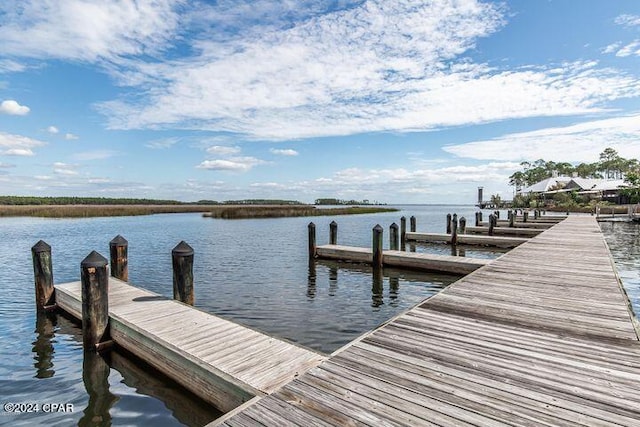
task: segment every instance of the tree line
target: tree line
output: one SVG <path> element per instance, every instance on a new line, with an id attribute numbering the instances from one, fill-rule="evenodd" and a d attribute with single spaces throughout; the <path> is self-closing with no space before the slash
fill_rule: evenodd
<path id="1" fill-rule="evenodd" d="M 631 175 L 640 173 L 640 162 L 636 159 L 628 159 L 621 157 L 615 149 L 607 148 L 599 154 L 599 161 L 592 163 L 581 163 L 575 166 L 567 162 L 559 162 L 547 161 L 540 159 L 533 162 L 524 161 L 520 163 L 522 170 L 516 172 L 509 177 L 509 184 L 516 187 L 516 189 L 532 185 L 545 179 L 552 177 L 556 174 L 559 176 L 573 176 L 574 174 L 582 178 L 588 178 L 625 179 Z"/>

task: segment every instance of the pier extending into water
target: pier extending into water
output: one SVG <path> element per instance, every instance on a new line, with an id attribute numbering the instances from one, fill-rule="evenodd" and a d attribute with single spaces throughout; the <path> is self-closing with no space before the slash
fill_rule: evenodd
<path id="1" fill-rule="evenodd" d="M 62 309 L 86 323 L 83 328 L 85 352 L 105 349 L 105 343 L 114 341 L 227 414 L 209 425 L 245 426 L 250 425 L 427 425 L 450 426 L 479 425 L 622 425 L 640 425 L 640 330 L 616 273 L 609 251 L 594 217 L 571 216 L 559 222 L 548 220 L 550 228 L 521 242 L 514 250 L 481 266 L 436 295 L 327 356 L 200 311 L 193 307 L 192 249 L 180 243 L 174 250 L 174 300 L 126 284 L 128 259 L 121 238 L 111 241 L 111 271 L 121 278 L 106 277 L 107 262 L 94 252 L 81 263 L 82 281 L 53 286 L 49 246 L 40 241 L 33 249 L 38 310 Z M 377 269 L 397 255 L 405 262 L 420 254 L 381 250 L 381 240 L 361 255 Z M 90 316 L 107 315 L 108 322 L 97 322 L 87 314 L 88 298 L 100 302 Z M 509 237 L 477 235 L 473 238 L 514 239 Z M 308 249 L 322 253 L 324 246 L 315 247 L 315 239 Z M 109 290 L 104 293 L 87 290 L 91 286 Z M 415 233 L 415 219 L 405 237 Z M 333 237 L 329 246 L 339 247 Z"/>
<path id="2" fill-rule="evenodd" d="M 435 296 L 334 353 L 328 360 L 313 368 L 272 394 L 215 422 L 229 426 L 266 425 L 336 426 L 351 425 L 413 425 L 464 426 L 468 425 L 591 426 L 640 426 L 640 345 L 637 326 L 612 262 L 607 246 L 594 218 L 582 216 L 571 216 L 489 264 L 468 275 Z"/>

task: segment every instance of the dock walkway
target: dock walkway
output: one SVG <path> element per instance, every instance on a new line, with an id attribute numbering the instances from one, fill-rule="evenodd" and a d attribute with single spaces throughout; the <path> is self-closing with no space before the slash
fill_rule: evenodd
<path id="1" fill-rule="evenodd" d="M 216 407 L 224 411 L 229 411 L 257 396 L 269 394 L 301 373 L 325 360 L 325 356 L 196 309 L 190 306 L 133 286 L 114 278 L 109 279 L 109 303 L 110 333 L 116 343 L 142 359 Z M 59 307 L 77 318 L 81 318 L 81 281 L 56 286 L 56 301 Z"/>
<path id="2" fill-rule="evenodd" d="M 640 345 L 626 299 L 614 269 L 607 246 L 594 218 L 575 216 L 567 219 L 458 281 L 437 295 L 333 354 L 331 358 L 269 395 L 221 420 L 226 426 L 269 425 L 338 426 L 352 425 L 395 426 L 399 425 L 478 426 L 510 425 L 517 426 L 640 426 Z"/>

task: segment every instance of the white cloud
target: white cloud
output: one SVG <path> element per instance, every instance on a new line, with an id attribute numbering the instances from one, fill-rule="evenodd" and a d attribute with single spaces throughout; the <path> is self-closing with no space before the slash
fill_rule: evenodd
<path id="1" fill-rule="evenodd" d="M 252 157 L 233 157 L 228 159 L 206 160 L 195 167 L 202 169 L 227 171 L 246 172 L 253 168 L 254 166 L 266 163 L 262 160 Z"/>
<path id="2" fill-rule="evenodd" d="M 636 96 L 640 88 L 640 81 L 615 70 L 601 67 L 596 62 L 579 62 L 507 70 L 471 62 L 464 56 L 481 37 L 489 36 L 503 25 L 502 9 L 495 3 L 482 3 L 475 1 L 433 3 L 405 0 L 372 0 L 351 4 L 349 8 L 331 13 L 313 15 L 288 28 L 229 38 L 197 39 L 196 56 L 174 60 L 169 64 L 140 64 L 132 84 L 144 88 L 154 84 L 145 96 L 103 103 L 98 108 L 109 117 L 110 127 L 118 128 L 176 127 L 240 133 L 256 139 L 279 140 L 380 131 L 413 131 L 523 117 L 571 115 L 603 111 L 612 100 Z"/>
<path id="3" fill-rule="evenodd" d="M 0 169 L 6 169 L 15 167 L 15 165 L 13 164 L 6 163 L 0 162 Z"/>
<path id="4" fill-rule="evenodd" d="M 626 14 L 624 14 L 619 16 L 615 19 L 615 23 L 619 25 L 630 27 L 636 26 L 640 26 L 640 16 L 636 15 Z"/>
<path id="5" fill-rule="evenodd" d="M 640 39 L 627 44 L 623 46 L 616 52 L 616 56 L 621 57 L 627 57 L 632 55 L 639 56 L 640 56 Z"/>
<path id="6" fill-rule="evenodd" d="M 225 146 L 215 145 L 207 148 L 206 151 L 207 153 L 217 155 L 231 155 L 240 153 L 241 150 L 240 147 L 234 146 Z"/>
<path id="7" fill-rule="evenodd" d="M 170 138 L 167 138 L 155 140 L 148 142 L 148 143 L 144 145 L 149 148 L 156 149 L 167 149 L 178 143 L 180 140 L 180 138 L 174 137 Z"/>
<path id="8" fill-rule="evenodd" d="M 77 172 L 78 165 L 69 164 L 61 162 L 55 162 L 53 165 L 53 172 L 58 175 L 70 176 L 74 176 L 79 174 L 78 170 Z"/>
<path id="9" fill-rule="evenodd" d="M 33 148 L 47 145 L 44 142 L 23 136 L 0 132 L 0 155 L 27 156 L 34 156 Z"/>
<path id="10" fill-rule="evenodd" d="M 66 133 L 64 137 L 66 141 L 67 140 L 76 140 L 80 138 L 76 135 L 71 133 Z"/>
<path id="11" fill-rule="evenodd" d="M 49 126 L 47 129 L 47 132 L 54 134 L 55 134 L 59 133 L 59 129 L 57 127 L 53 126 Z"/>
<path id="12" fill-rule="evenodd" d="M 25 115 L 29 113 L 30 109 L 29 107 L 21 105 L 15 100 L 4 100 L 0 105 L 0 113 L 3 113 L 11 115 Z"/>
<path id="13" fill-rule="evenodd" d="M 272 148 L 271 147 L 270 152 L 274 154 L 286 156 L 298 156 L 299 154 L 298 152 L 292 149 L 276 149 Z"/>
<path id="14" fill-rule="evenodd" d="M 74 160 L 82 161 L 101 160 L 109 158 L 114 156 L 118 153 L 116 151 L 104 149 L 100 149 L 96 150 L 77 153 L 73 155 Z"/>
<path id="15" fill-rule="evenodd" d="M 25 70 L 26 66 L 22 64 L 12 60 L 6 59 L 0 59 L 0 74 L 5 73 L 21 72 Z"/>
<path id="16" fill-rule="evenodd" d="M 50 58 L 86 61 L 114 60 L 121 56 L 143 54 L 152 54 L 166 47 L 167 42 L 175 35 L 178 28 L 178 18 L 177 9 L 184 4 L 184 0 L 139 0 L 135 2 L 112 0 L 21 0 L 19 8 L 12 1 L 0 3 L 0 54 L 33 58 Z"/>
<path id="17" fill-rule="evenodd" d="M 593 162 L 598 160 L 600 152 L 609 147 L 616 149 L 622 157 L 637 158 L 640 152 L 640 112 L 631 115 L 585 122 L 569 126 L 543 129 L 534 131 L 511 134 L 489 140 L 484 140 L 455 145 L 445 146 L 443 150 L 461 157 L 485 160 L 515 161 L 543 159 L 558 161 L 577 162 Z"/>

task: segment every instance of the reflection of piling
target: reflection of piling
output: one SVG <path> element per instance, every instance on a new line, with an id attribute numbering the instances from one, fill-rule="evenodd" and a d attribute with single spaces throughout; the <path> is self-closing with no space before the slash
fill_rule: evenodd
<path id="1" fill-rule="evenodd" d="M 312 259 L 316 257 L 316 228 L 314 223 L 310 222 L 308 225 L 308 248 L 309 258 Z"/>
<path id="2" fill-rule="evenodd" d="M 395 222 L 390 225 L 390 250 L 398 250 L 399 248 L 398 226 Z"/>
<path id="3" fill-rule="evenodd" d="M 337 240 L 338 224 L 334 221 L 333 220 L 330 224 L 330 233 L 329 244 L 335 245 L 337 244 Z"/>
<path id="4" fill-rule="evenodd" d="M 314 298 L 316 294 L 316 261 L 310 257 L 308 264 L 308 276 L 307 293 L 307 297 Z"/>
<path id="5" fill-rule="evenodd" d="M 410 231 L 412 232 L 416 232 L 416 220 L 415 216 L 411 216 L 410 219 Z"/>
<path id="6" fill-rule="evenodd" d="M 84 410 L 84 414 L 77 425 L 84 426 L 98 426 L 111 425 L 111 419 L 110 410 L 112 405 L 119 399 L 110 392 L 108 379 L 110 372 L 110 367 L 100 354 L 92 351 L 85 351 L 83 357 L 83 370 L 82 375 L 85 388 L 89 397 L 89 401 L 87 406 Z"/>
<path id="7" fill-rule="evenodd" d="M 406 217 L 402 216 L 400 220 L 401 225 L 400 226 L 400 250 L 405 251 L 406 249 Z"/>
<path id="8" fill-rule="evenodd" d="M 82 320 L 83 342 L 85 351 L 95 351 L 96 345 L 102 341 L 108 334 L 108 322 L 109 318 L 108 301 L 108 283 L 107 260 L 96 251 L 92 251 L 81 263 L 82 307 Z"/>
<path id="9" fill-rule="evenodd" d="M 195 298 L 194 293 L 193 268 L 194 256 L 194 249 L 182 240 L 172 251 L 173 277 L 173 295 L 174 299 L 193 306 Z"/>
<path id="10" fill-rule="evenodd" d="M 452 216 L 449 212 L 446 216 L 446 232 L 447 234 L 451 234 L 451 226 Z"/>
<path id="11" fill-rule="evenodd" d="M 41 239 L 31 248 L 34 272 L 35 290 L 36 307 L 38 311 L 43 311 L 47 307 L 53 304 L 55 299 L 53 281 L 53 276 L 51 252 L 51 247 Z"/>
<path id="12" fill-rule="evenodd" d="M 372 246 L 373 258 L 373 262 L 374 270 L 376 267 L 381 268 L 383 264 L 383 229 L 378 223 L 373 229 Z"/>
<path id="13" fill-rule="evenodd" d="M 40 379 L 53 377 L 55 372 L 53 368 L 53 361 L 54 349 L 52 340 L 55 336 L 56 317 L 55 313 L 49 313 L 42 311 L 38 311 L 36 319 L 36 327 L 35 331 L 37 335 L 36 339 L 33 343 L 33 348 L 36 372 L 35 377 Z"/>
<path id="14" fill-rule="evenodd" d="M 124 281 L 128 281 L 128 243 L 126 239 L 120 235 L 118 235 L 110 241 L 110 262 L 111 276 Z"/>
<path id="15" fill-rule="evenodd" d="M 373 267 L 372 278 L 372 306 L 377 307 L 383 304 L 383 271 L 381 267 Z"/>

